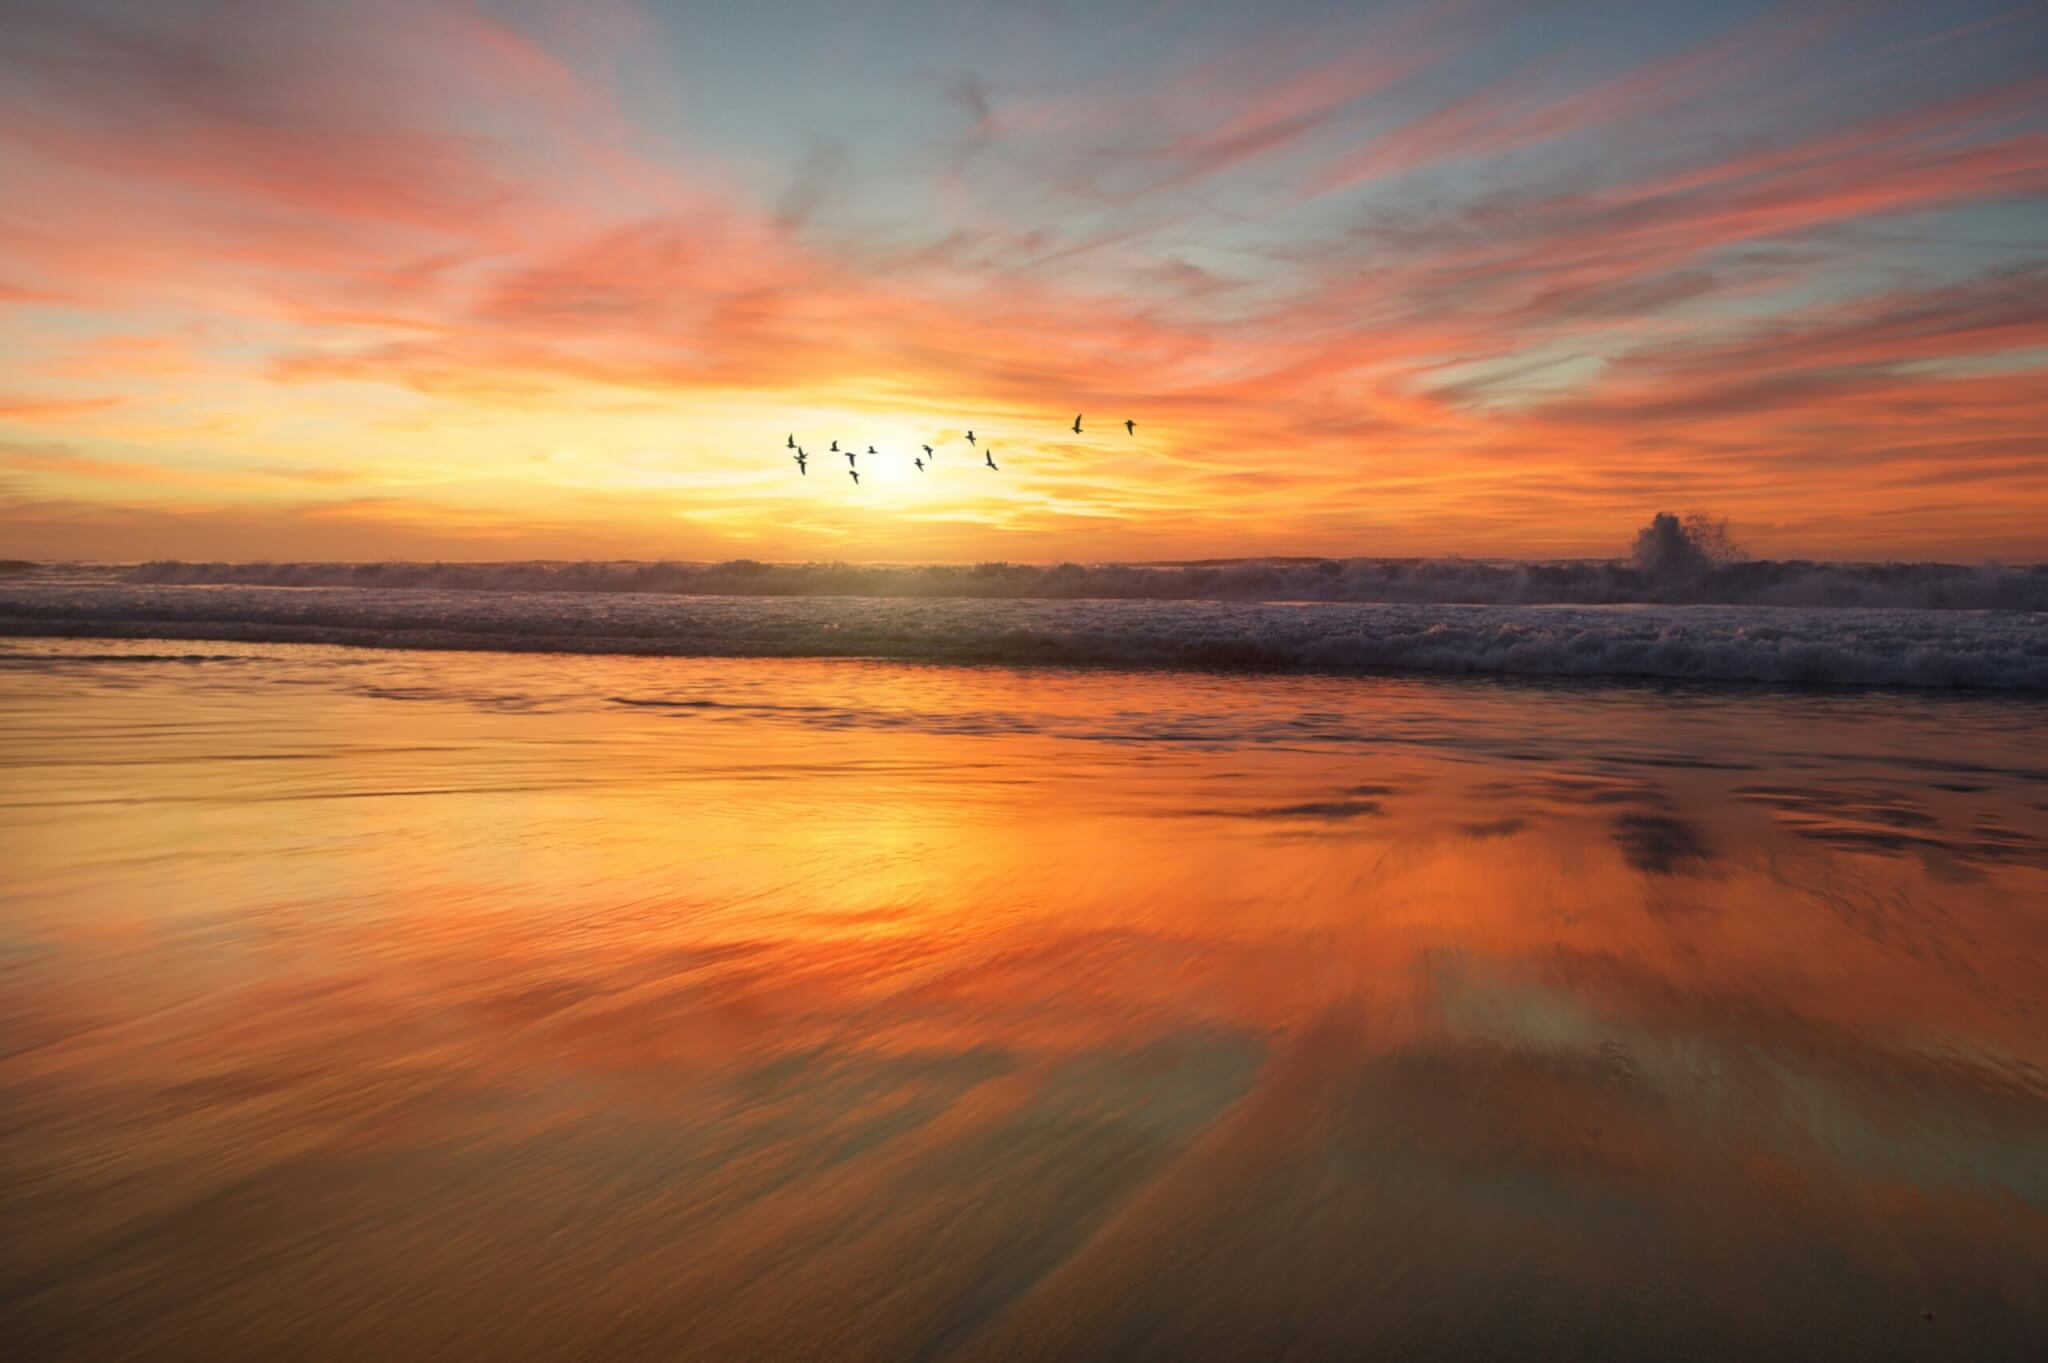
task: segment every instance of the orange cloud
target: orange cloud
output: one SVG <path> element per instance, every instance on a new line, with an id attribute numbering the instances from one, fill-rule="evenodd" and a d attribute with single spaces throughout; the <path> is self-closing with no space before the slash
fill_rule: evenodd
<path id="1" fill-rule="evenodd" d="M 0 422 L 23 424 L 61 424 L 80 415 L 104 411 L 119 405 L 120 398 L 107 396 L 87 398 L 38 397 L 0 394 Z"/>

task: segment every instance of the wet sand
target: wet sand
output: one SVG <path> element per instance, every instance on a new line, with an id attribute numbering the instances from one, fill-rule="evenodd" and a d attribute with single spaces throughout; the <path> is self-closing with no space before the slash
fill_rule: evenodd
<path id="1" fill-rule="evenodd" d="M 2048 706 L 2039 699 L 781 661 L 411 654 L 306 647 L 13 640 L 0 643 L 0 1329 L 30 1358 L 1972 1358 L 2030 1357 L 2048 1330 Z"/>

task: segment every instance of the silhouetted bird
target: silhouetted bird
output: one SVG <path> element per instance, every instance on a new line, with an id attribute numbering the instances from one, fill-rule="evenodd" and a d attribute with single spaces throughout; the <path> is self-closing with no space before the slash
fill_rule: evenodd
<path id="1" fill-rule="evenodd" d="M 992 450 L 990 451 L 985 451 L 985 461 L 988 468 L 994 470 L 998 467 L 994 462 L 992 458 Z"/>
<path id="2" fill-rule="evenodd" d="M 971 446 L 977 442 L 973 432 L 970 430 L 966 432 L 965 438 Z"/>
<path id="3" fill-rule="evenodd" d="M 796 448 L 792 432 L 789 436 L 786 443 L 786 448 L 793 449 L 797 449 Z"/>
<path id="4" fill-rule="evenodd" d="M 799 449 L 798 453 L 793 457 L 799 467 L 800 475 L 807 475 L 807 456 Z"/>
<path id="5" fill-rule="evenodd" d="M 830 443 L 830 452 L 840 452 L 836 439 Z"/>
<path id="6" fill-rule="evenodd" d="M 1127 434 L 1134 435 L 1135 421 L 1128 419 L 1124 423 L 1127 429 Z"/>
<path id="7" fill-rule="evenodd" d="M 857 471 L 850 469 L 849 471 L 849 475 L 857 487 L 859 481 L 859 475 Z"/>
<path id="8" fill-rule="evenodd" d="M 917 469 L 921 472 L 924 470 L 924 461 L 920 458 L 914 458 L 913 462 Z"/>
<path id="9" fill-rule="evenodd" d="M 1082 434 L 1082 416 L 1078 412 L 1072 427 L 1073 433 L 1078 434 Z"/>
<path id="10" fill-rule="evenodd" d="M 927 458 L 933 457 L 934 453 L 933 448 L 928 444 L 924 444 L 922 448 Z"/>
<path id="11" fill-rule="evenodd" d="M 877 452 L 871 444 L 865 452 L 871 456 L 875 456 Z"/>

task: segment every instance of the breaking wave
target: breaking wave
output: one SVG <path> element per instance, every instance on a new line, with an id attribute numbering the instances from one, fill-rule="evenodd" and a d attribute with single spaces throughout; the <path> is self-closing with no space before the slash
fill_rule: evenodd
<path id="1" fill-rule="evenodd" d="M 699 595 L 612 589 L 521 591 L 501 577 L 491 590 L 437 588 L 424 578 L 405 586 L 299 589 L 241 585 L 150 585 L 111 572 L 99 580 L 0 583 L 0 634 L 320 643 L 396 648 L 714 656 L 873 657 L 944 662 L 1258 668 L 1298 671 L 1414 671 L 1560 677 L 1638 677 L 1809 685 L 1869 685 L 2048 692 L 2048 616 L 2029 610 L 1992 611 L 1655 604 L 1616 606 L 1094 599 L 967 600 L 955 596 Z M 546 565 L 419 569 L 473 584 L 477 574 L 520 574 Z M 610 565 L 640 573 L 656 565 Z M 605 565 L 564 565 L 584 573 Z"/>
<path id="2" fill-rule="evenodd" d="M 1526 561 L 1409 558 L 1220 561 L 1170 564 L 930 565 L 781 564 L 756 562 L 246 563 L 153 562 L 109 572 L 134 585 L 225 585 L 674 595 L 1185 601 L 1300 601 L 1370 603 L 1527 605 L 1700 604 L 1972 610 L 2048 610 L 2048 565 L 2020 566 L 1760 560 L 1695 565 L 1681 559 Z"/>

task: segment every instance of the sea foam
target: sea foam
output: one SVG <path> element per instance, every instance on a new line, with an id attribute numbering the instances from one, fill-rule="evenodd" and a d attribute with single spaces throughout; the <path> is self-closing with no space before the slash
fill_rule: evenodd
<path id="1" fill-rule="evenodd" d="M 681 595 L 947 597 L 984 599 L 1289 601 L 1476 604 L 1708 604 L 1871 608 L 2048 610 L 2048 565 L 2025 566 L 1753 560 L 1692 565 L 1602 559 L 1531 561 L 1449 558 L 1233 559 L 1167 564 L 1093 564 L 863 565 L 839 563 L 536 561 L 485 563 L 222 563 L 154 562 L 105 572 L 132 584 L 433 588 L 472 591 L 551 591 Z"/>
<path id="2" fill-rule="evenodd" d="M 1575 605 L 1095 598 L 929 595 L 713 595 L 587 585 L 686 565 L 460 565 L 412 569 L 412 585 L 287 587 L 220 583 L 233 572 L 279 577 L 276 565 L 221 569 L 166 586 L 163 565 L 141 570 L 18 576 L 0 584 L 0 634 L 321 643 L 393 648 L 710 656 L 867 657 L 943 662 L 1250 668 L 1295 671 L 1412 671 L 1554 677 L 1632 677 L 1812 685 L 1869 685 L 2048 692 L 2048 615 L 2032 609 L 1999 610 L 1690 604 Z M 545 580 L 576 576 L 578 590 L 521 590 L 509 583 L 535 571 Z M 1993 595 L 2023 594 L 2024 572 L 1988 579 Z M 305 574 L 355 575 L 361 567 L 306 568 Z M 432 585 L 488 578 L 494 587 Z M 1165 579 L 1189 584 L 1185 568 Z M 937 570 L 850 570 L 926 574 Z"/>

